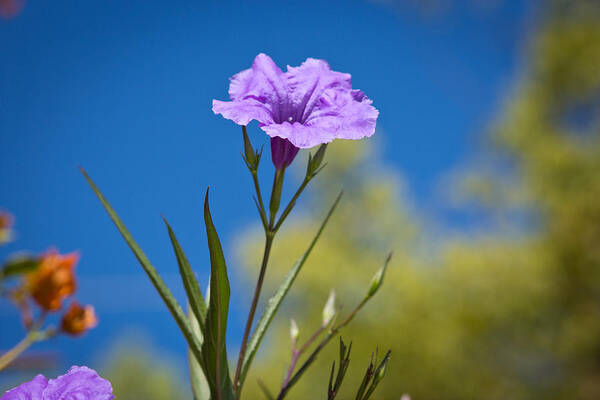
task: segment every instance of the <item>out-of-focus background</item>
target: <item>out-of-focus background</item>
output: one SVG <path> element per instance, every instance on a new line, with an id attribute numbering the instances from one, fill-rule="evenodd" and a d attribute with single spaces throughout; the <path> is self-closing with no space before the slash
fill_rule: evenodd
<path id="1" fill-rule="evenodd" d="M 262 237 L 253 202 L 251 180 L 241 160 L 241 135 L 237 125 L 211 114 L 211 99 L 227 99 L 228 76 L 249 67 L 255 54 L 266 51 L 280 66 L 300 64 L 306 57 L 325 58 L 335 70 L 352 73 L 354 87 L 364 90 L 380 111 L 376 134 L 369 141 L 333 143 L 328 149 L 326 170 L 312 184 L 277 244 L 263 298 L 267 298 L 305 247 L 339 188 L 346 192 L 341 206 L 276 319 L 244 391 L 247 398 L 260 399 L 259 378 L 275 392 L 289 359 L 289 317 L 297 319 L 301 337 L 314 329 L 329 291 L 334 288 L 346 310 L 362 297 L 366 284 L 389 250 L 395 251 L 384 288 L 342 335 L 354 345 L 345 396 L 350 396 L 374 348 L 393 350 L 387 376 L 374 397 L 393 400 L 408 392 L 413 399 L 599 399 L 600 391 L 600 7 L 599 1 L 415 0 L 266 2 L 200 1 L 68 1 L 0 0 L 0 207 L 15 215 L 15 241 L 0 249 L 0 260 L 19 250 L 80 252 L 78 299 L 95 306 L 100 324 L 80 340 L 61 338 L 34 346 L 26 355 L 46 359 L 45 368 L 13 369 L 0 374 L 0 390 L 43 372 L 53 376 L 74 364 L 88 364 L 112 380 L 118 399 L 188 399 L 185 344 L 169 314 L 77 170 L 77 165 L 87 168 L 180 300 L 184 294 L 160 213 L 170 220 L 200 279 L 207 283 L 208 261 L 200 208 L 204 189 L 211 184 L 213 216 L 228 255 L 232 285 L 230 355 L 237 352 L 257 270 Z M 297 399 L 325 397 L 328 371 L 337 349 L 334 342 L 290 395 Z M 24 333 L 18 314 L 6 301 L 0 303 L 0 351 L 11 347 Z M 307 153 L 301 152 L 283 195 L 288 195 L 300 178 Z M 269 143 L 255 124 L 249 128 L 254 144 Z M 266 189 L 272 172 L 266 156 L 260 175 Z"/>

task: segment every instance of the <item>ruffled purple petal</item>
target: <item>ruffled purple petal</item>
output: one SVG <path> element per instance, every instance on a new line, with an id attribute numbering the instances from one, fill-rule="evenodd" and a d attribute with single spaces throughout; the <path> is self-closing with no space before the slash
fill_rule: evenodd
<path id="1" fill-rule="evenodd" d="M 252 67 L 237 74 L 232 77 L 230 82 L 229 95 L 233 102 L 241 102 L 251 100 L 257 103 L 263 104 L 265 109 L 271 113 L 271 120 L 280 121 L 288 117 L 289 112 L 288 90 L 283 73 L 270 57 L 261 53 L 255 57 Z M 250 120 L 255 118 L 250 116 Z"/>
<path id="2" fill-rule="evenodd" d="M 216 114 L 220 114 L 225 118 L 233 121 L 239 125 L 247 125 L 252 120 L 256 120 L 263 124 L 272 124 L 274 121 L 270 110 L 268 106 L 253 99 L 248 99 L 246 100 L 229 102 L 225 101 L 213 100 L 213 112 Z"/>
<path id="3" fill-rule="evenodd" d="M 288 140 L 295 146 L 299 148 L 310 148 L 325 143 L 331 142 L 336 137 L 330 132 L 321 130 L 318 128 L 305 125 L 295 122 L 293 123 L 285 122 L 281 124 L 274 124 L 261 126 L 261 129 L 267 133 L 271 137 L 280 137 Z"/>
<path id="4" fill-rule="evenodd" d="M 292 113 L 293 121 L 304 123 L 323 94 L 325 90 L 333 88 L 339 88 L 351 91 L 351 75 L 331 70 L 328 63 L 323 60 L 309 58 L 298 67 L 294 67 L 288 66 L 288 71 L 284 74 L 288 84 L 291 107 L 294 111 Z"/>
<path id="5" fill-rule="evenodd" d="M 306 122 L 306 125 L 311 127 L 320 132 L 327 137 L 332 136 L 337 139 L 360 139 L 364 137 L 369 137 L 375 132 L 376 122 L 379 112 L 371 105 L 372 101 L 366 97 L 363 93 L 357 90 L 350 91 L 335 89 L 335 90 L 326 90 Z"/>
<path id="6" fill-rule="evenodd" d="M 48 380 L 42 375 L 37 375 L 33 380 L 24 383 L 15 388 L 8 391 L 0 398 L 0 400 L 43 400 L 43 393 L 48 384 Z"/>
<path id="7" fill-rule="evenodd" d="M 55 379 L 50 380 L 46 389 L 43 395 L 43 400 L 68 400 L 72 399 L 83 400 L 110 400 L 114 398 L 110 382 L 102 378 L 93 370 L 87 367 L 72 366 L 67 373 Z"/>
<path id="8" fill-rule="evenodd" d="M 287 98 L 287 91 L 283 77 L 283 73 L 280 69 L 268 55 L 261 53 L 256 56 L 250 69 L 245 70 L 233 76 L 230 83 L 229 93 L 231 100 L 236 101 L 242 100 L 251 97 L 268 99 L 273 103 L 278 102 L 280 103 Z"/>

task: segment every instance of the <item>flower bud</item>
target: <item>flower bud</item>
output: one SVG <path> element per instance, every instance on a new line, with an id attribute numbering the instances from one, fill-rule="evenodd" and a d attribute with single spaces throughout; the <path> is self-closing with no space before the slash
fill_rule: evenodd
<path id="1" fill-rule="evenodd" d="M 308 178 L 312 178 L 318 172 L 324 158 L 325 152 L 328 144 L 321 144 L 314 156 L 309 154 L 309 159 L 307 168 L 307 172 L 306 174 Z"/>
<path id="2" fill-rule="evenodd" d="M 253 149 L 253 148 L 247 133 L 246 126 L 242 126 L 243 137 L 244 145 L 244 159 L 248 167 L 252 171 L 257 171 L 259 163 L 261 154 Z"/>
<path id="3" fill-rule="evenodd" d="M 383 281 L 387 267 L 391 258 L 391 252 L 386 259 L 383 266 L 379 269 L 373 277 L 371 281 L 370 286 L 368 292 L 366 296 L 367 299 L 373 296 L 377 292 L 381 285 Z"/>
<path id="4" fill-rule="evenodd" d="M 277 169 L 275 173 L 272 191 L 269 205 L 270 217 L 272 221 L 276 215 L 279 208 L 281 199 L 283 184 L 284 180 L 285 170 L 281 169 Z"/>
<path id="5" fill-rule="evenodd" d="M 335 307 L 335 290 L 332 290 L 323 309 L 322 316 L 322 326 L 327 326 L 331 321 L 335 315 L 336 312 Z"/>
<path id="6" fill-rule="evenodd" d="M 291 318 L 290 323 L 290 336 L 292 343 L 296 343 L 299 337 L 299 329 L 295 320 Z"/>
<path id="7" fill-rule="evenodd" d="M 77 253 L 72 253 L 65 255 L 61 255 L 54 251 L 50 251 L 41 257 L 40 263 L 38 268 L 27 276 L 26 281 L 27 290 L 39 306 L 48 311 L 55 311 L 61 308 L 64 299 L 74 293 L 76 285 L 75 281 L 74 270 L 79 257 Z"/>
<path id="8" fill-rule="evenodd" d="M 76 335 L 81 335 L 97 325 L 97 318 L 93 307 L 89 305 L 82 306 L 76 302 L 73 302 L 61 320 L 61 331 L 68 334 L 78 336 Z"/>

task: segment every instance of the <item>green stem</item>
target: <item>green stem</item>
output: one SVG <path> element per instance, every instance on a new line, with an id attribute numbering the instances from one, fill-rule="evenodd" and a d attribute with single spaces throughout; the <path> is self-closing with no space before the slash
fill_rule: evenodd
<path id="1" fill-rule="evenodd" d="M 298 198 L 301 194 L 309 182 L 311 178 L 306 177 L 284 210 L 274 228 L 273 229 L 276 233 L 280 227 L 283 223 L 286 218 L 292 210 Z"/>
<path id="2" fill-rule="evenodd" d="M 301 376 L 316 358 L 318 354 L 340 330 L 348 324 L 355 316 L 360 309 L 365 305 L 369 298 L 364 298 L 359 304 L 339 325 L 329 331 L 325 338 L 321 341 L 315 350 L 310 355 L 306 361 L 302 365 L 295 374 L 284 383 L 276 400 L 282 400 L 294 384 L 298 381 Z"/>
<path id="3" fill-rule="evenodd" d="M 251 172 L 257 197 L 257 201 L 259 206 L 259 212 L 261 219 L 261 221 L 266 232 L 268 229 L 268 223 L 265 210 L 258 179 L 257 172 L 253 170 Z"/>
<path id="4" fill-rule="evenodd" d="M 239 385 L 239 380 L 244 357 L 246 351 L 250 333 L 260 294 L 263 284 L 266 270 L 273 242 L 274 238 L 274 232 L 268 230 L 266 233 L 265 247 L 260 271 L 247 321 L 241 346 L 233 384 L 236 395 L 236 399 L 239 399 L 241 395 L 241 385 Z"/>
<path id="5" fill-rule="evenodd" d="M 292 357 L 289 368 L 287 372 L 286 376 L 282 385 L 282 389 L 287 386 L 291 378 L 296 365 L 300 357 L 317 338 L 323 331 L 327 326 L 321 325 L 305 343 L 299 349 L 293 348 L 292 351 Z"/>
<path id="6" fill-rule="evenodd" d="M 292 210 L 298 198 L 312 177 L 307 176 L 302 183 L 284 210 L 277 222 L 275 222 L 276 215 L 279 209 L 285 172 L 285 168 L 276 170 L 274 177 L 273 184 L 269 207 L 270 217 L 267 225 L 265 212 L 261 212 L 261 218 L 265 231 L 266 236 L 264 253 L 258 278 L 241 345 L 240 351 L 233 383 L 236 399 L 240 400 L 242 387 L 240 380 L 241 371 L 255 314 L 263 284 L 272 245 L 276 234 L 286 218 Z M 258 199 L 259 209 L 264 210 L 257 177 L 256 172 L 251 170 Z"/>
<path id="7" fill-rule="evenodd" d="M 0 370 L 2 370 L 6 367 L 25 351 L 33 344 L 38 341 L 42 340 L 45 336 L 41 332 L 37 331 L 31 331 L 18 343 L 11 349 L 0 357 Z"/>
<path id="8" fill-rule="evenodd" d="M 285 173 L 285 168 L 283 169 L 277 169 L 274 175 L 273 185 L 270 202 L 270 208 L 269 231 L 274 231 L 273 227 L 275 223 L 275 218 L 280 205 L 283 184 Z"/>

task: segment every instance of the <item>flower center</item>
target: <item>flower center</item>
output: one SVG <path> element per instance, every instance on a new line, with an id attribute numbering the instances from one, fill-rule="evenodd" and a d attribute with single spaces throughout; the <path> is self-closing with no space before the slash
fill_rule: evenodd
<path id="1" fill-rule="evenodd" d="M 293 117 L 290 116 L 288 119 L 288 120 L 290 123 L 293 122 Z"/>

